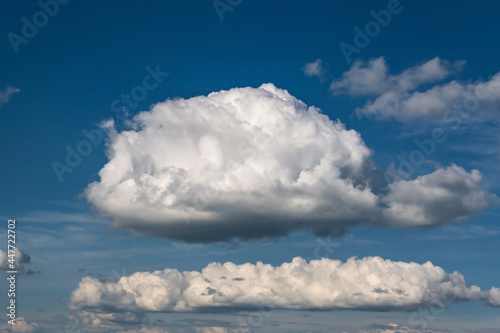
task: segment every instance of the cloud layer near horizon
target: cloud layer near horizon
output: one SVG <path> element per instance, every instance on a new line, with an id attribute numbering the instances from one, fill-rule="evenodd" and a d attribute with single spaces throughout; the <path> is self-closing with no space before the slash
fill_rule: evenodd
<path id="1" fill-rule="evenodd" d="M 224 264 L 214 263 L 210 264 L 200 272 L 194 271 L 180 272 L 174 269 L 150 272 L 138 272 L 117 281 L 103 282 L 91 277 L 84 277 L 71 296 L 69 306 L 72 310 L 93 309 L 98 311 L 125 312 L 184 312 L 223 309 L 249 309 L 253 308 L 310 310 L 345 309 L 382 311 L 393 310 L 413 311 L 421 307 L 440 306 L 445 303 L 478 300 L 486 301 L 489 306 L 500 306 L 500 289 L 493 288 L 489 291 L 482 291 L 479 287 L 467 285 L 463 276 L 457 272 L 448 274 L 443 269 L 428 262 L 424 264 L 397 262 L 376 257 L 368 257 L 361 259 L 351 258 L 344 262 L 325 258 L 308 262 L 297 256 L 293 261 L 276 267 L 264 263 L 236 265 L 230 262 Z"/>
<path id="2" fill-rule="evenodd" d="M 44 332 L 36 322 L 29 321 L 27 320 L 23 317 L 18 317 L 17 316 L 15 325 L 12 325 L 8 323 L 2 324 L 0 324 L 0 332 L 9 333 L 9 332 L 16 333 L 40 333 Z"/>
<path id="3" fill-rule="evenodd" d="M 113 227 L 131 228 L 138 233 L 194 242 L 222 241 L 237 237 L 244 239 L 282 236 L 299 229 L 307 229 L 318 235 L 341 235 L 354 226 L 363 224 L 398 227 L 431 227 L 463 220 L 488 206 L 490 196 L 479 184 L 482 175 L 476 170 L 468 172 L 458 166 L 452 165 L 416 179 L 387 184 L 372 161 L 372 154 L 356 131 L 347 129 L 338 121 L 332 121 L 317 108 L 308 106 L 285 91 L 269 83 L 257 88 L 237 88 L 188 99 L 176 99 L 157 104 L 149 111 L 140 113 L 132 120 L 132 129 L 118 133 L 112 129 L 110 134 L 109 161 L 99 173 L 101 181 L 90 184 L 85 192 L 87 199 L 105 216 L 114 217 Z"/>

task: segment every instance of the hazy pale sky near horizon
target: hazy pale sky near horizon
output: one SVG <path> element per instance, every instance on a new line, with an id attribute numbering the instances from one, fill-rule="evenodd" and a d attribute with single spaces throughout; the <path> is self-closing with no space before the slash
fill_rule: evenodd
<path id="1" fill-rule="evenodd" d="M 36 2 L 5 2 L 1 4 L 0 121 L 3 153 L 0 213 L 7 229 L 7 218 L 16 218 L 19 270 L 16 296 L 18 321 L 15 328 L 2 318 L 0 332 L 205 332 L 324 332 L 377 333 L 500 332 L 499 198 L 500 48 L 498 44 L 500 1 L 432 1 L 390 0 L 253 2 L 248 0 L 115 2 L 43 0 Z M 0 270 L 7 271 L 7 231 L 0 239 Z M 3 278 L 0 287 L 7 305 L 7 281 Z"/>

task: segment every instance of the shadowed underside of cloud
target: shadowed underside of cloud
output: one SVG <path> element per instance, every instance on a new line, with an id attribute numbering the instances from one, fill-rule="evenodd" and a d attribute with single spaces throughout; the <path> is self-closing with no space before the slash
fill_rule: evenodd
<path id="1" fill-rule="evenodd" d="M 243 239 L 284 236 L 295 230 L 307 229 L 318 235 L 341 235 L 354 226 L 365 224 L 384 227 L 431 227 L 463 220 L 488 206 L 490 196 L 479 184 L 482 175 L 477 171 L 468 172 L 454 164 L 413 180 L 387 184 L 372 160 L 372 154 L 356 131 L 346 129 L 342 123 L 332 121 L 317 108 L 311 107 L 270 83 L 257 88 L 237 88 L 188 99 L 169 100 L 154 106 L 151 111 L 142 112 L 133 119 L 131 129 L 119 133 L 111 130 L 108 154 L 109 161 L 99 173 L 101 181 L 90 184 L 85 191 L 86 198 L 105 216 L 113 217 L 112 226 L 130 229 L 141 234 L 195 242 L 223 241 L 236 237 Z"/>
<path id="2" fill-rule="evenodd" d="M 378 119 L 393 119 L 404 122 L 408 122 L 420 118 L 426 118 L 437 119 L 452 123 L 457 122 L 457 118 L 467 118 L 473 114 L 477 117 L 496 118 L 500 117 L 500 72 L 494 75 L 486 81 L 478 80 L 474 82 L 461 82 L 454 80 L 418 90 L 422 85 L 440 82 L 462 68 L 464 61 L 458 61 L 453 64 L 437 57 L 423 64 L 408 69 L 397 75 L 388 75 L 388 68 L 383 57 L 365 63 L 359 60 L 337 80 L 333 81 L 330 88 L 334 94 L 347 94 L 353 96 L 376 96 L 375 100 L 369 100 L 364 107 L 356 108 L 356 113 L 361 116 L 372 116 Z"/>
<path id="3" fill-rule="evenodd" d="M 482 291 L 479 287 L 467 285 L 463 276 L 457 272 L 449 274 L 439 267 L 429 262 L 422 264 L 389 261 L 376 256 L 361 259 L 351 258 L 344 263 L 338 260 L 325 259 L 309 261 L 297 257 L 291 262 L 275 267 L 262 263 L 237 265 L 229 262 L 224 264 L 212 263 L 200 272 L 194 271 L 180 272 L 174 269 L 150 272 L 138 272 L 114 282 L 102 282 L 95 278 L 85 277 L 71 296 L 69 306 L 72 310 L 89 310 L 117 312 L 179 312 L 248 309 L 258 307 L 309 310 L 347 309 L 380 311 L 395 310 L 411 311 L 421 307 L 440 306 L 448 302 L 483 300 L 491 306 L 499 306 L 500 296 L 499 289 L 494 288 L 490 291 Z"/>

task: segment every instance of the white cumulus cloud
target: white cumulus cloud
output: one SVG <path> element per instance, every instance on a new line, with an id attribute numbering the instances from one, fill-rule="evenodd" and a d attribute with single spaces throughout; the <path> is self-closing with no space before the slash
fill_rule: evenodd
<path id="1" fill-rule="evenodd" d="M 244 239 L 283 236 L 295 230 L 307 229 L 319 235 L 340 235 L 353 226 L 364 224 L 400 227 L 434 226 L 462 220 L 471 214 L 488 206 L 487 192 L 479 187 L 480 174 L 477 170 L 470 173 L 457 167 L 436 170 L 439 175 L 461 173 L 468 181 L 462 194 L 467 200 L 460 201 L 448 193 L 453 184 L 438 182 L 434 197 L 443 204 L 444 213 L 432 210 L 434 203 L 426 200 L 428 183 L 418 180 L 391 184 L 388 190 L 381 171 L 374 167 L 371 150 L 367 148 L 358 132 L 348 129 L 338 121 L 332 121 L 317 108 L 309 107 L 286 91 L 268 83 L 258 88 L 237 88 L 188 99 L 176 99 L 157 104 L 149 111 L 138 114 L 133 120 L 131 129 L 120 132 L 111 129 L 108 155 L 109 161 L 99 173 L 100 180 L 89 185 L 85 192 L 87 199 L 105 216 L 113 217 L 112 226 L 131 229 L 138 233 L 196 242 L 222 241 L 237 237 Z M 399 196 L 409 185 L 416 189 L 414 197 L 406 196 L 403 201 Z M 463 179 L 449 176 L 458 187 L 463 188 Z M 413 216 L 403 216 L 403 210 L 417 211 Z"/>
<path id="2" fill-rule="evenodd" d="M 500 288 L 493 287 L 489 292 L 487 301 L 490 306 L 499 307 L 500 307 Z"/>
<path id="3" fill-rule="evenodd" d="M 488 194 L 478 185 L 482 177 L 479 171 L 474 170 L 470 173 L 455 165 L 445 168 L 439 169 L 432 174 L 421 176 L 413 180 L 407 181 L 403 180 L 389 185 L 390 191 L 385 198 L 390 205 L 384 212 L 388 222 L 393 221 L 398 225 L 406 222 L 410 226 L 416 225 L 421 226 L 438 224 L 442 221 L 453 220 L 463 220 L 475 212 L 488 206 L 490 199 Z"/>
<path id="4" fill-rule="evenodd" d="M 378 119 L 394 119 L 399 121 L 406 122 L 419 118 L 437 119 L 452 123 L 457 122 L 456 118 L 467 118 L 471 115 L 493 117 L 499 118 L 500 98 L 500 73 L 495 74 L 487 80 L 477 80 L 473 82 L 462 82 L 455 80 L 443 83 L 436 83 L 447 78 L 453 73 L 461 69 L 465 62 L 460 60 L 452 64 L 437 57 L 421 65 L 410 68 L 397 75 L 388 74 L 388 68 L 383 57 L 371 61 L 366 64 L 360 61 L 356 62 L 349 70 L 342 74 L 341 78 L 332 82 L 331 89 L 334 94 L 348 94 L 354 96 L 376 96 L 376 98 L 368 100 L 365 106 L 356 109 L 356 113 L 361 116 L 372 116 Z M 423 84 L 436 84 L 422 90 L 418 90 Z"/>
<path id="5" fill-rule="evenodd" d="M 370 61 L 366 64 L 361 61 L 356 61 L 349 70 L 343 73 L 341 79 L 334 80 L 330 87 L 334 94 L 365 95 L 376 95 L 385 93 L 391 91 L 396 91 L 403 92 L 414 89 L 423 84 L 442 80 L 448 76 L 453 67 L 450 63 L 437 57 L 423 64 L 408 69 L 397 75 L 392 75 L 388 74 L 388 67 L 383 56 Z"/>
<path id="6" fill-rule="evenodd" d="M 396 262 L 378 257 L 369 257 L 361 259 L 352 258 L 344 262 L 325 258 L 308 262 L 296 256 L 293 261 L 276 267 L 260 262 L 256 264 L 212 263 L 200 272 L 194 271 L 181 272 L 174 269 L 150 272 L 138 272 L 115 281 L 102 282 L 92 277 L 84 277 L 78 287 L 71 295 L 69 307 L 74 310 L 86 309 L 140 312 L 178 312 L 201 311 L 213 309 L 249 309 L 257 307 L 272 310 L 276 308 L 309 310 L 320 309 L 349 309 L 382 311 L 391 310 L 400 310 L 411 311 L 421 307 L 460 301 L 483 300 L 492 306 L 497 306 L 498 289 L 493 289 L 489 292 L 483 291 L 478 287 L 467 285 L 463 276 L 457 272 L 449 274 L 439 267 L 429 262 L 422 264 L 414 263 Z"/>
<path id="7" fill-rule="evenodd" d="M 310 77 L 315 76 L 322 77 L 324 71 L 321 59 L 317 59 L 316 61 L 308 63 L 306 63 L 302 69 L 303 73 L 307 76 Z"/>

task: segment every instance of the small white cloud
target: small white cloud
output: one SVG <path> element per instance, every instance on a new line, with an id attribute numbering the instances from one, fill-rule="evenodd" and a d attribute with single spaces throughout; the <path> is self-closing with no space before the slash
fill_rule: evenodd
<path id="1" fill-rule="evenodd" d="M 17 317 L 16 320 L 15 325 L 8 324 L 8 323 L 1 325 L 0 326 L 0 331 L 8 333 L 8 332 L 17 333 L 35 333 L 42 332 L 41 328 L 40 327 L 37 323 L 33 322 L 31 322 L 22 317 Z"/>
<path id="2" fill-rule="evenodd" d="M 20 273 L 25 273 L 24 264 L 30 263 L 31 257 L 17 248 L 15 248 L 13 253 L 11 257 L 9 257 L 7 252 L 0 250 L 0 270 L 16 270 Z M 14 259 L 15 268 L 11 269 L 9 260 L 11 260 Z"/>
<path id="3" fill-rule="evenodd" d="M 14 87 L 6 87 L 4 91 L 0 91 L 0 107 L 8 103 L 14 93 L 16 93 L 20 92 L 20 90 Z"/>
<path id="4" fill-rule="evenodd" d="M 455 123 L 457 118 L 466 118 L 474 113 L 478 116 L 499 117 L 500 101 L 500 72 L 493 76 L 487 82 L 459 82 L 455 80 L 433 86 L 425 90 L 419 91 L 418 88 L 425 84 L 435 83 L 444 79 L 454 72 L 460 71 L 465 62 L 460 60 L 453 63 L 443 60 L 437 57 L 421 65 L 410 68 L 397 75 L 390 75 L 385 61 L 382 57 L 371 61 L 367 64 L 360 61 L 356 62 L 349 70 L 342 74 L 342 78 L 332 82 L 331 89 L 334 94 L 347 94 L 355 96 L 377 96 L 374 100 L 370 100 L 362 107 L 356 108 L 356 113 L 360 116 L 372 116 L 377 119 L 394 119 L 405 123 L 418 118 L 424 118 L 438 119 L 446 122 Z"/>
<path id="5" fill-rule="evenodd" d="M 423 84 L 442 80 L 450 74 L 450 65 L 448 61 L 444 61 L 437 57 L 421 65 L 410 68 L 397 75 L 389 75 L 387 65 L 383 56 L 371 61 L 366 64 L 361 61 L 356 61 L 349 70 L 343 73 L 341 79 L 333 81 L 330 88 L 334 94 L 347 94 L 355 96 L 372 95 L 377 95 L 392 91 L 404 92 L 414 89 Z"/>
<path id="6" fill-rule="evenodd" d="M 92 309 L 99 311 L 106 309 L 113 309 L 118 312 L 181 312 L 204 311 L 208 309 L 245 309 L 252 308 L 312 310 L 317 309 L 348 309 L 382 311 L 393 310 L 412 311 L 419 308 L 450 302 L 480 300 L 487 301 L 490 306 L 498 306 L 498 289 L 493 289 L 489 292 L 483 291 L 478 287 L 467 285 L 463 276 L 457 272 L 448 275 L 443 269 L 428 262 L 424 264 L 397 262 L 376 257 L 369 257 L 361 259 L 352 258 L 344 262 L 324 258 L 308 262 L 298 257 L 291 262 L 274 267 L 263 263 L 238 265 L 230 262 L 224 264 L 212 263 L 200 272 L 194 271 L 181 272 L 174 269 L 150 272 L 139 272 L 122 278 L 118 281 L 103 282 L 91 277 L 84 277 L 78 287 L 71 295 L 69 306 L 71 310 Z"/>
<path id="7" fill-rule="evenodd" d="M 317 59 L 316 61 L 310 63 L 306 63 L 302 69 L 302 70 L 306 76 L 310 77 L 315 76 L 322 77 L 324 72 L 321 59 Z"/>
<path id="8" fill-rule="evenodd" d="M 500 288 L 493 287 L 489 292 L 488 294 L 487 303 L 491 306 L 496 307 L 500 307 Z"/>
<path id="9" fill-rule="evenodd" d="M 343 93 L 355 96 L 362 95 L 378 94 L 387 90 L 389 84 L 387 76 L 387 66 L 383 57 L 381 57 L 371 61 L 366 65 L 361 61 L 356 61 L 352 66 L 349 71 L 344 72 L 341 79 L 333 81 L 330 87 L 334 94 L 341 94 Z"/>

